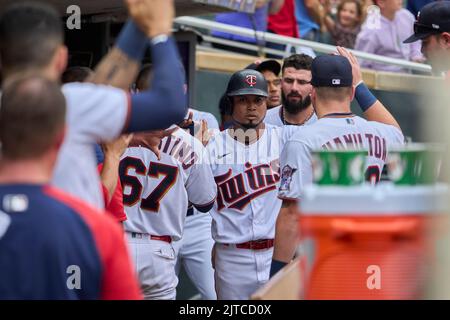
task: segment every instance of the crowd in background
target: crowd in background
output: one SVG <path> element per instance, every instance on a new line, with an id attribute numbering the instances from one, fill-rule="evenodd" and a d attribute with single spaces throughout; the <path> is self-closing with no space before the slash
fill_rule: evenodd
<path id="1" fill-rule="evenodd" d="M 297 38 L 335 45 L 379 55 L 423 63 L 425 59 L 421 52 L 421 42 L 406 44 L 402 43 L 413 31 L 414 22 L 418 12 L 423 6 L 433 0 L 268 0 L 257 0 L 255 14 L 239 13 L 223 13 L 215 15 L 215 21 L 219 22 L 277 34 Z M 221 38 L 264 46 L 283 51 L 288 51 L 286 55 L 290 54 L 291 48 L 280 44 L 271 43 L 257 37 L 253 38 L 213 31 L 212 35 Z M 400 67 L 366 61 L 361 61 L 362 67 L 383 71 L 400 72 L 408 71 Z M 247 49 L 230 48 L 219 43 L 213 46 L 223 49 L 230 49 L 241 53 L 255 55 Z"/>

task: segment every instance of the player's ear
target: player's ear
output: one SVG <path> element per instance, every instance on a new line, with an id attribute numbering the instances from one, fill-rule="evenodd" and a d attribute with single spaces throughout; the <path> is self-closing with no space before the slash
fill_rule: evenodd
<path id="1" fill-rule="evenodd" d="M 60 150 L 65 138 L 67 130 L 67 125 L 64 125 L 62 129 L 56 134 L 55 141 L 55 148 L 58 150 Z"/>
<path id="2" fill-rule="evenodd" d="M 440 41 L 439 41 L 444 48 L 449 49 L 450 49 L 450 33 L 448 32 L 443 32 L 440 36 Z"/>
<path id="3" fill-rule="evenodd" d="M 350 101 L 354 101 L 353 100 L 355 96 L 356 88 L 353 86 L 351 86 L 351 96 Z"/>
<path id="4" fill-rule="evenodd" d="M 54 64 L 57 72 L 60 74 L 66 69 L 68 62 L 68 50 L 66 46 L 65 45 L 61 45 L 56 51 L 54 59 L 55 59 Z"/>
<path id="5" fill-rule="evenodd" d="M 315 101 L 317 96 L 316 95 L 316 89 L 313 87 L 311 91 L 310 96 L 312 101 Z"/>

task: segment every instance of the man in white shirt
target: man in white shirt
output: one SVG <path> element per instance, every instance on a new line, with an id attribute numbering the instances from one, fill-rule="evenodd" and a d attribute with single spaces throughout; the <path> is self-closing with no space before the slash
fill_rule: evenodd
<path id="1" fill-rule="evenodd" d="M 123 133 L 166 128 L 172 124 L 181 121 L 186 113 L 186 98 L 183 92 L 184 78 L 175 61 L 179 59 L 176 46 L 170 36 L 174 12 L 173 0 L 145 0 L 143 1 L 127 2 L 129 11 L 140 27 L 130 21 L 124 27 L 115 46 L 105 59 L 101 61 L 91 81 L 111 84 L 124 88 L 132 83 L 148 43 L 150 46 L 155 66 L 154 70 L 155 80 L 151 89 L 132 96 L 126 91 L 107 86 L 103 86 L 86 83 L 72 83 L 63 86 L 63 92 L 66 98 L 68 131 L 58 158 L 52 181 L 54 185 L 96 207 L 103 208 L 104 204 L 96 163 L 93 145 L 98 142 L 111 140 Z M 63 28 L 59 15 L 53 8 L 39 2 L 17 2 L 6 8 L 0 18 L 0 58 L 2 62 L 3 79 L 4 83 L 15 76 L 30 73 L 37 73 L 57 82 L 67 65 L 68 51 L 63 42 Z"/>

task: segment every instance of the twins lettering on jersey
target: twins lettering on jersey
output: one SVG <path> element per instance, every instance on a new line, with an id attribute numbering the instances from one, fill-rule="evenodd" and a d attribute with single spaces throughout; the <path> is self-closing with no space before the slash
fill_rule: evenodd
<path id="1" fill-rule="evenodd" d="M 386 139 L 373 134 L 368 133 L 364 134 L 357 133 L 355 134 L 348 134 L 337 137 L 333 139 L 322 145 L 322 148 L 329 150 L 338 149 L 344 146 L 349 147 L 356 149 L 364 149 L 363 143 L 363 139 L 367 140 L 368 148 L 368 155 L 385 161 L 386 160 L 387 152 Z M 335 147 L 332 147 L 334 143 Z"/>
<path id="2" fill-rule="evenodd" d="M 187 170 L 198 160 L 198 155 L 194 151 L 191 146 L 185 141 L 179 137 L 173 136 L 169 136 L 161 142 L 159 148 L 160 151 L 169 155 L 173 157 L 178 161 L 182 163 L 183 170 Z"/>
<path id="3" fill-rule="evenodd" d="M 220 211 L 226 207 L 239 210 L 243 210 L 252 200 L 266 193 L 276 189 L 280 179 L 279 170 L 279 160 L 277 159 L 267 164 L 259 164 L 255 166 L 248 162 L 245 165 L 246 170 L 242 173 L 233 176 L 233 171 L 231 168 L 224 174 L 217 176 L 214 178 L 218 188 L 217 203 L 218 207 L 217 210 Z"/>

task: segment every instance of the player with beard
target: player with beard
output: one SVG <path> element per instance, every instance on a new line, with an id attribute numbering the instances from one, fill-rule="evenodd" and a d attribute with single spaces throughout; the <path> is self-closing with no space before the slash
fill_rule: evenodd
<path id="1" fill-rule="evenodd" d="M 299 125 L 311 124 L 318 120 L 312 105 L 310 95 L 312 90 L 311 81 L 311 65 L 313 58 L 304 54 L 294 54 L 284 60 L 282 68 L 282 78 L 281 87 L 282 105 L 268 110 L 264 122 L 268 124 L 279 126 L 288 125 Z"/>

